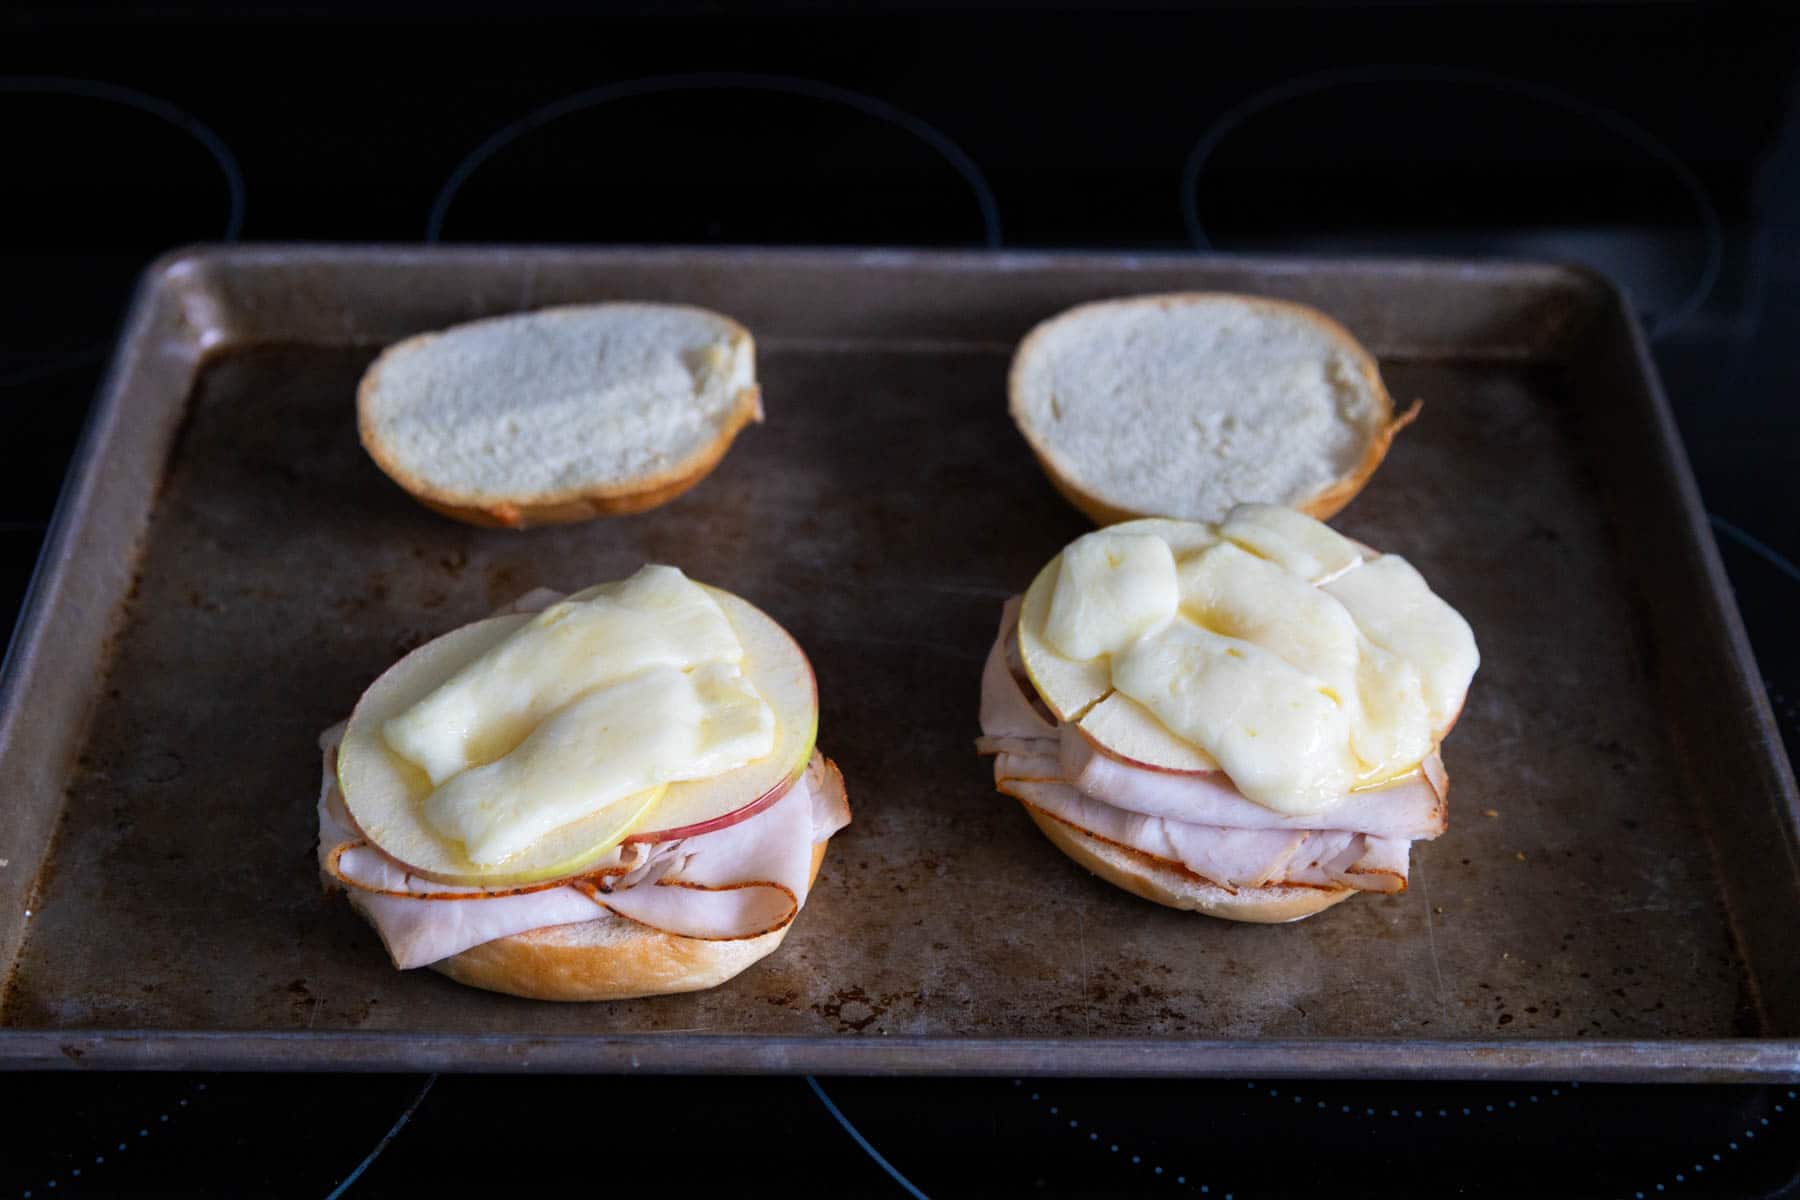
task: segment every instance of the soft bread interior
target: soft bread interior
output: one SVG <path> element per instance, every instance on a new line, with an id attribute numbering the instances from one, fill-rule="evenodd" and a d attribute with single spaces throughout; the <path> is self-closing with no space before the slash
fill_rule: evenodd
<path id="1" fill-rule="evenodd" d="M 1077 307 L 1036 327 L 1019 346 L 1010 372 L 1009 395 L 1013 419 L 1059 490 L 1102 525 L 1146 515 L 1216 522 L 1237 502 L 1284 504 L 1322 519 L 1341 509 L 1374 471 L 1399 425 L 1373 359 L 1339 324 L 1307 306 L 1226 294 L 1187 293 L 1104 302 Z"/>
<path id="2" fill-rule="evenodd" d="M 752 338 L 742 326 L 718 314 L 681 305 L 614 303 L 569 307 L 479 321 L 403 341 L 384 352 L 366 373 L 358 391 L 359 428 L 366 449 L 386 473 L 430 508 L 475 523 L 519 526 L 641 510 L 679 495 L 713 468 L 744 424 L 761 416 Z"/>
<path id="3" fill-rule="evenodd" d="M 1353 896 L 1352 889 L 1281 886 L 1242 889 L 1234 893 L 1170 865 L 1166 865 L 1136 851 L 1097 838 L 1027 805 L 1022 806 L 1035 824 L 1060 851 L 1097 876 L 1129 892 L 1165 906 L 1231 920 L 1255 923 L 1283 923 L 1303 919 Z"/>

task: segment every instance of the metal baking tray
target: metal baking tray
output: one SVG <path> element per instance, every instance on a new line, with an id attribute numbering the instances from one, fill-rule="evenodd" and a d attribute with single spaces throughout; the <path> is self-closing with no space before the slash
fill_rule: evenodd
<path id="1" fill-rule="evenodd" d="M 1794 783 L 1642 336 L 1618 293 L 1591 274 L 1545 266 L 1092 255 L 309 247 L 193 250 L 165 259 L 146 276 L 74 468 L 0 682 L 0 1066 L 225 1069 L 1157 1074 L 1701 1080 L 1800 1080 L 1800 879 Z M 1043 478 L 1004 412 L 1004 374 L 1013 344 L 1035 321 L 1081 300 L 1172 289 L 1227 289 L 1298 299 L 1333 313 L 1375 350 L 1394 396 L 1425 410 L 1338 527 L 1410 558 L 1476 628 L 1485 661 L 1445 756 L 1455 778 L 1448 835 L 1417 847 L 1408 895 L 1360 898 L 1293 927 L 1232 925 L 1155 907 L 1086 875 L 1039 837 L 973 752 L 979 669 L 1003 600 L 1085 524 Z M 818 888 L 781 951 L 713 992 L 599 1006 L 522 1002 L 391 969 L 370 930 L 318 887 L 312 860 L 318 734 L 402 651 L 540 584 L 571 589 L 649 561 L 672 561 L 767 608 L 814 657 L 823 701 L 821 745 L 843 766 L 857 818 L 832 844 Z M 757 334 L 768 413 L 698 489 L 648 514 L 520 534 L 451 524 L 403 496 L 363 455 L 353 427 L 352 386 L 378 347 L 421 329 L 547 304 L 626 297 L 691 301 L 736 315 Z"/>

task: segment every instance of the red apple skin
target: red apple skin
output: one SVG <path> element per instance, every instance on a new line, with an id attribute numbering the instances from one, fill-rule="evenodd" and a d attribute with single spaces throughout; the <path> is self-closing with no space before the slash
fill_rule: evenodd
<path id="1" fill-rule="evenodd" d="M 696 836 L 731 826 L 758 814 L 775 804 L 804 776 L 812 758 L 810 754 L 793 773 L 761 795 L 737 809 L 700 822 L 668 829 L 635 831 L 623 838 L 622 843 L 658 843 Z M 388 854 L 363 831 L 345 806 L 350 825 L 374 849 L 403 869 L 425 878 L 435 878 Z M 776 624 L 805 664 L 812 687 L 813 704 L 816 711 L 818 700 L 817 677 L 808 658 L 792 635 L 770 618 L 771 624 Z"/>
<path id="2" fill-rule="evenodd" d="M 623 843 L 652 843 L 672 841 L 722 829 L 748 819 L 767 809 L 783 798 L 804 775 L 807 768 L 804 764 L 801 769 L 762 795 L 737 809 L 705 821 L 678 828 L 634 832 L 624 838 Z M 349 825 L 368 846 L 404 870 L 416 873 L 413 868 L 388 854 L 372 841 L 356 822 L 354 816 L 345 812 Z M 549 884 L 531 885 L 537 889 L 555 885 Z"/>
<path id="3" fill-rule="evenodd" d="M 1128 757 L 1108 746 L 1085 728 L 1075 725 L 1076 730 L 1100 754 L 1122 764 L 1139 769 L 1162 774 L 1199 777 L 1223 773 L 1216 770 L 1184 770 L 1145 762 Z"/>
<path id="4" fill-rule="evenodd" d="M 784 797 L 805 773 L 804 764 L 799 771 L 740 808 L 707 820 L 676 828 L 657 830 L 641 830 L 630 833 L 623 839 L 623 843 L 659 843 L 695 836 L 731 826 L 762 812 Z"/>
<path id="5" fill-rule="evenodd" d="M 623 839 L 623 843 L 657 843 L 695 836 L 731 826 L 759 813 L 780 800 L 805 773 L 812 759 L 810 753 L 789 777 L 740 808 L 703 821 L 680 827 L 656 830 L 641 830 L 630 833 Z M 767 618 L 786 638 L 807 668 L 807 676 L 812 686 L 813 707 L 816 713 L 818 702 L 817 674 L 794 636 L 771 618 Z M 756 608 L 740 598 L 733 597 L 750 608 Z"/>

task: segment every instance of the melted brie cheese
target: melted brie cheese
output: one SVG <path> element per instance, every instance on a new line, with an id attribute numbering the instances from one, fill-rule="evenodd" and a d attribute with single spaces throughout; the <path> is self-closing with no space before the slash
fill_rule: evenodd
<path id="1" fill-rule="evenodd" d="M 1244 504 L 1230 511 L 1218 529 L 1219 537 L 1272 562 L 1315 585 L 1334 578 L 1357 566 L 1364 558 L 1357 545 L 1323 524 L 1297 511 L 1276 505 Z"/>
<path id="2" fill-rule="evenodd" d="M 1156 536 L 1116 534 L 1100 531 L 1077 540 L 1062 553 L 1058 583 L 1045 624 L 1045 638 L 1069 659 L 1084 660 L 1119 651 L 1142 635 L 1161 626 L 1175 614 L 1179 600 L 1175 560 L 1168 544 Z"/>
<path id="3" fill-rule="evenodd" d="M 392 751 L 423 769 L 435 787 L 467 769 L 498 759 L 520 744 L 541 721 L 579 695 L 652 667 L 690 669 L 711 662 L 741 663 L 744 650 L 716 602 L 675 567 L 648 565 L 626 580 L 590 588 L 544 610 L 522 629 L 469 664 L 410 709 L 386 723 L 382 733 Z"/>
<path id="4" fill-rule="evenodd" d="M 646 807 L 668 783 L 716 776 L 772 752 L 775 734 L 773 714 L 735 665 L 713 662 L 689 672 L 661 665 L 583 695 L 558 709 L 507 755 L 454 776 L 424 800 L 426 822 L 445 837 L 463 842 L 470 860 L 479 864 L 500 862 L 559 826 L 638 796 Z"/>
<path id="5" fill-rule="evenodd" d="M 1046 653 L 1073 660 L 1104 656 L 1084 669 L 1104 673 L 1112 688 L 1162 725 L 1156 736 L 1171 735 L 1216 761 L 1246 797 L 1279 813 L 1319 813 L 1357 789 L 1379 785 L 1416 768 L 1451 722 L 1479 661 L 1472 634 L 1462 617 L 1430 591 L 1419 573 L 1395 555 L 1367 558 L 1355 544 L 1302 514 L 1272 506 L 1246 505 L 1233 510 L 1220 527 L 1181 525 L 1177 554 L 1170 521 L 1132 522 L 1088 535 L 1065 550 L 1048 600 L 1025 611 L 1045 613 L 1041 638 L 1020 630 L 1033 680 L 1042 688 L 1070 675 L 1043 661 Z M 1171 566 L 1178 603 L 1169 611 L 1167 574 Z M 1161 542 L 1161 555 L 1144 542 Z"/>
<path id="6" fill-rule="evenodd" d="M 1114 686 L 1156 715 L 1173 732 L 1207 751 L 1246 796 L 1276 810 L 1293 813 L 1317 812 L 1350 789 L 1357 773 L 1349 750 L 1349 725 L 1344 709 L 1327 696 L 1316 679 L 1256 643 L 1217 634 L 1181 619 L 1141 641 L 1114 661 Z"/>
<path id="7" fill-rule="evenodd" d="M 1326 584 L 1325 588 L 1353 617 L 1371 642 L 1410 662 L 1418 671 L 1432 725 L 1439 729 L 1447 727 L 1456 715 L 1480 657 L 1468 622 L 1433 593 L 1419 572 L 1399 556 L 1385 555 Z"/>
<path id="8" fill-rule="evenodd" d="M 775 714 L 743 673 L 744 648 L 716 600 L 674 568 L 652 565 L 621 582 L 593 588 L 552 605 L 381 728 L 389 748 L 428 776 L 435 788 L 422 802 L 422 816 L 435 833 L 463 844 L 469 861 L 483 865 L 501 863 L 555 829 L 618 805 L 645 813 L 668 784 L 718 776 L 771 754 L 776 742 Z"/>

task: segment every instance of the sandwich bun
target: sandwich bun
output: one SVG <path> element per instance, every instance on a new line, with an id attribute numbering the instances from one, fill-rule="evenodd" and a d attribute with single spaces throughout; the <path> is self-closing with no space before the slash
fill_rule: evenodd
<path id="1" fill-rule="evenodd" d="M 1471 628 L 1404 557 L 1379 554 L 1284 506 L 1236 505 L 1218 525 L 1150 519 L 1092 531 L 1066 546 L 1004 609 L 982 673 L 977 752 L 993 755 L 995 788 L 1024 805 L 1034 824 L 1064 855 L 1113 885 L 1167 907 L 1252 923 L 1284 923 L 1315 914 L 1360 892 L 1404 893 L 1413 843 L 1438 837 L 1446 828 L 1449 779 L 1438 750 L 1463 709 L 1480 657 Z"/>
<path id="2" fill-rule="evenodd" d="M 1140 897 L 1171 908 L 1234 921 L 1265 924 L 1294 922 L 1329 908 L 1355 895 L 1354 889 L 1280 885 L 1229 890 L 1169 863 L 1099 838 L 1022 803 L 1031 820 L 1058 850 L 1099 878 Z"/>
<path id="3" fill-rule="evenodd" d="M 1171 293 L 1081 304 L 1039 324 L 1020 342 L 1010 367 L 1009 413 L 1055 489 L 1100 526 L 1156 515 L 1190 521 L 1219 521 L 1234 504 L 1246 501 L 1276 502 L 1324 521 L 1349 503 L 1381 464 L 1396 433 L 1414 418 L 1417 405 L 1397 417 L 1373 357 L 1337 321 L 1303 304 L 1225 293 Z"/>
<path id="4" fill-rule="evenodd" d="M 536 929 L 490 941 L 429 965 L 431 969 L 460 984 L 530 999 L 561 1001 L 607 1001 L 704 990 L 728 981 L 779 947 L 793 923 L 768 933 L 736 940 L 704 940 L 659 931 L 624 917 L 612 916 L 584 923 Z M 816 880 L 828 843 L 813 846 L 809 882 Z"/>
<path id="5" fill-rule="evenodd" d="M 570 306 L 480 320 L 409 338 L 388 348 L 368 367 L 357 389 L 358 430 L 365 449 L 379 468 L 428 509 L 471 525 L 518 528 L 640 512 L 669 502 L 697 484 L 716 467 L 744 426 L 763 419 L 751 334 L 734 320 L 705 309 L 669 304 L 609 303 Z"/>
<path id="6" fill-rule="evenodd" d="M 426 966 L 460 984 L 535 1000 L 600 1001 L 695 991 L 720 985 L 778 948 L 809 897 L 831 836 L 851 820 L 842 773 L 815 745 L 819 701 L 813 671 L 798 643 L 773 619 L 729 592 L 688 581 L 672 568 L 650 565 L 616 587 L 639 605 L 705 595 L 742 650 L 741 677 L 772 711 L 771 749 L 746 763 L 661 787 L 652 807 L 627 799 L 589 817 L 569 821 L 494 864 L 484 867 L 428 825 L 422 811 L 433 791 L 420 759 L 404 760 L 384 732 L 399 716 L 430 704 L 466 667 L 489 662 L 480 686 L 511 697 L 528 681 L 531 656 L 483 657 L 536 627 L 528 619 L 562 600 L 598 599 L 600 587 L 569 596 L 536 589 L 491 617 L 453 630 L 396 662 L 366 690 L 349 720 L 321 735 L 325 773 L 319 803 L 319 861 L 327 891 L 342 891 L 402 970 Z M 425 728 L 471 729 L 476 702 L 459 698 Z M 566 648 L 580 618 L 564 611 L 546 625 Z M 591 748 L 565 770 L 596 770 Z M 697 639 L 711 636 L 690 614 L 683 627 Z M 605 760 L 631 755 L 622 745 L 610 745 Z M 605 652 L 603 639 L 587 643 L 589 652 Z M 605 856 L 619 846 L 641 856 Z M 501 662 L 526 663 L 505 676 Z"/>

